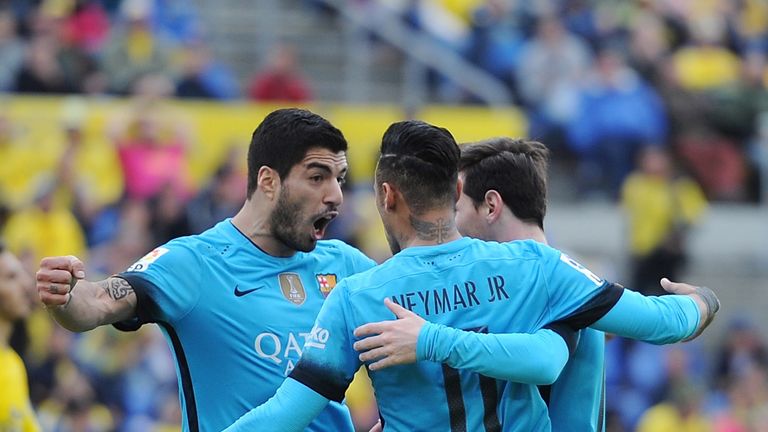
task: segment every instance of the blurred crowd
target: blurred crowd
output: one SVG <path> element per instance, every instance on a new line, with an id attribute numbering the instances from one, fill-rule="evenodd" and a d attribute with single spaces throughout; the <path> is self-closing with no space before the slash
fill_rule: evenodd
<path id="1" fill-rule="evenodd" d="M 630 285 L 652 295 L 659 275 L 675 277 L 685 264 L 687 230 L 697 222 L 709 201 L 758 201 L 760 194 L 759 166 L 768 145 L 768 68 L 768 4 L 761 0 L 514 1 L 510 0 L 450 0 L 385 2 L 355 0 L 355 7 L 395 7 L 413 28 L 426 32 L 504 82 L 529 120 L 529 134 L 552 148 L 556 169 L 573 169 L 580 196 L 614 199 L 626 209 L 629 229 Z M 0 0 L 0 92 L 128 97 L 126 109 L 107 119 L 106 137 L 92 137 L 83 128 L 81 107 L 74 102 L 63 117 L 56 153 L 16 144 L 18 129 L 0 106 L 0 236 L 33 274 L 42 257 L 73 254 L 85 259 L 90 280 L 120 272 L 152 248 L 173 238 L 202 231 L 235 212 L 245 197 L 245 146 L 232 146 L 201 185 L 191 180 L 187 160 L 196 140 L 182 116 L 163 102 L 171 98 L 246 99 L 297 102 L 312 100 L 311 80 L 303 78 L 294 47 L 279 45 L 244 84 L 210 50 L 201 16 L 187 0 Z M 128 335 L 106 327 L 76 335 L 57 327 L 39 307 L 15 332 L 12 343 L 27 364 L 32 401 L 45 431 L 177 431 L 180 417 L 173 360 L 159 331 L 150 327 Z M 731 322 L 714 356 L 696 343 L 664 348 L 613 338 L 607 350 L 608 431 L 670 431 L 755 432 L 768 430 L 768 350 L 754 324 L 745 318 Z M 354 205 L 330 227 L 329 235 L 365 247 Z M 434 71 L 429 84 L 443 100 L 476 104 L 477 98 Z M 370 397 L 355 393 L 349 400 L 366 424 L 375 414 Z M 19 180 L 33 184 L 24 200 L 5 199 L 4 194 L 19 187 Z M 47 174 L 31 179 L 23 173 L 43 165 Z M 365 185 L 350 184 L 346 200 L 350 202 Z"/>
<path id="2" fill-rule="evenodd" d="M 449 48 L 505 84 L 517 105 L 525 111 L 530 123 L 529 136 L 548 144 L 558 158 L 571 161 L 583 196 L 598 195 L 616 198 L 642 147 L 654 146 L 670 150 L 681 167 L 699 182 L 710 200 L 756 201 L 759 197 L 759 167 L 765 151 L 766 118 L 764 113 L 768 105 L 766 55 L 768 48 L 768 5 L 762 0 L 547 0 L 532 2 L 513 0 L 434 0 L 387 2 L 358 0 L 373 17 L 377 8 L 394 8 L 410 26 L 432 36 L 440 45 Z M 452 102 L 478 102 L 477 97 L 433 70 L 431 83 L 440 100 Z"/>

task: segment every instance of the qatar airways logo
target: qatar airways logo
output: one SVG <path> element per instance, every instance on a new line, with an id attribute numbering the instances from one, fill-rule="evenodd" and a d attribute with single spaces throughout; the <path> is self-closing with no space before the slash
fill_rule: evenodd
<path id="1" fill-rule="evenodd" d="M 259 357 L 270 360 L 277 365 L 285 367 L 284 374 L 287 376 L 295 367 L 296 363 L 302 354 L 304 348 L 309 347 L 319 349 L 324 349 L 328 340 L 329 336 L 328 330 L 316 326 L 309 332 L 288 332 L 287 337 L 270 332 L 265 332 L 261 333 L 255 338 L 254 347 L 256 352 Z"/>

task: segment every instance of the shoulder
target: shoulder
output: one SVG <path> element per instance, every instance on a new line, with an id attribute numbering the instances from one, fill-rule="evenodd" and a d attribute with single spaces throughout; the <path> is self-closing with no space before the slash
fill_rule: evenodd
<path id="1" fill-rule="evenodd" d="M 530 259 L 535 259 L 547 257 L 560 252 L 547 245 L 533 240 L 519 240 L 508 242 L 499 242 L 489 241 L 475 240 L 471 243 L 471 247 L 478 253 L 488 256 L 497 256 L 501 258 Z"/>
<path id="2" fill-rule="evenodd" d="M 331 257 L 335 259 L 343 259 L 358 266 L 362 265 L 365 269 L 377 264 L 357 248 L 339 240 L 332 239 L 319 241 L 314 252 L 315 253 L 321 256 Z"/>

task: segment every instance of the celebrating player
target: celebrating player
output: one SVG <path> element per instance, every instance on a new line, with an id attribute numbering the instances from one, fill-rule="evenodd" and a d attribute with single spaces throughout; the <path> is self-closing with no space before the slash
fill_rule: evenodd
<path id="1" fill-rule="evenodd" d="M 393 124 L 384 135 L 375 180 L 376 202 L 394 257 L 378 267 L 343 280 L 323 306 L 297 366 L 272 399 L 243 416 L 227 431 L 254 430 L 300 431 L 330 400 L 339 401 L 361 362 L 353 347 L 355 327 L 386 318 L 390 313 L 381 303 L 386 297 L 427 319 L 419 337 L 426 359 L 449 362 L 446 353 L 483 375 L 428 361 L 379 370 L 369 367 L 382 419 L 393 430 L 500 430 L 523 431 L 550 430 L 546 407 L 534 385 L 507 381 L 531 382 L 557 364 L 561 356 L 543 356 L 529 345 L 534 336 L 554 347 L 566 344 L 550 331 L 531 334 L 552 321 L 577 329 L 593 324 L 603 330 L 660 343 L 674 342 L 699 334 L 716 311 L 697 294 L 649 299 L 604 281 L 557 250 L 533 241 L 494 243 L 461 237 L 455 225 L 455 204 L 462 190 L 457 178 L 459 149 L 449 131 L 416 120 Z M 538 358 L 538 370 L 530 369 L 528 378 L 518 380 L 514 371 L 522 360 Z M 445 326 L 470 329 L 465 333 Z"/>
<path id="2" fill-rule="evenodd" d="M 347 171 L 347 143 L 340 131 L 320 116 L 304 110 L 286 109 L 270 113 L 254 131 L 248 154 L 248 197 L 239 213 L 202 234 L 176 239 L 150 252 L 124 272 L 98 282 L 85 281 L 84 263 L 74 257 L 45 258 L 36 277 L 39 296 L 57 322 L 71 331 L 84 331 L 110 323 L 121 329 L 134 330 L 146 323 L 157 323 L 166 335 L 176 358 L 184 431 L 214 431 L 226 427 L 250 408 L 267 400 L 295 365 L 322 303 L 339 279 L 372 267 L 374 262 L 355 249 L 339 241 L 322 241 L 326 227 L 337 214 L 342 201 L 341 187 Z M 333 402 L 309 427 L 309 431 L 353 430 L 347 407 Z"/>

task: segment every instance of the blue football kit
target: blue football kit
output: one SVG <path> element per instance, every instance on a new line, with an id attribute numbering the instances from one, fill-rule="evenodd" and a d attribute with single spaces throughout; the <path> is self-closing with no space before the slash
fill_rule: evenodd
<path id="1" fill-rule="evenodd" d="M 145 323 L 157 323 L 166 337 L 176 362 L 184 431 L 218 431 L 230 424 L 254 406 L 261 404 L 271 396 L 298 362 L 318 312 L 328 296 L 342 278 L 371 268 L 376 264 L 355 248 L 335 240 L 319 241 L 314 251 L 308 253 L 298 252 L 290 257 L 273 257 L 262 251 L 234 226 L 228 219 L 202 234 L 175 239 L 149 253 L 118 276 L 129 282 L 137 297 L 136 318 L 115 325 L 120 329 L 133 330 Z M 306 429 L 313 431 L 353 431 L 347 407 L 334 401 Z"/>
<path id="2" fill-rule="evenodd" d="M 605 375 L 604 371 L 605 363 L 605 333 L 591 328 L 579 330 L 576 347 L 556 381 L 550 386 L 539 387 L 542 395 L 547 404 L 553 432 L 579 431 L 584 432 L 601 432 L 605 430 L 604 418 L 605 412 Z"/>
<path id="3" fill-rule="evenodd" d="M 464 238 L 444 244 L 406 248 L 382 265 L 341 281 L 323 306 L 307 342 L 301 361 L 270 401 L 245 415 L 226 431 L 264 430 L 287 431 L 298 430 L 329 401 L 340 401 L 360 362 L 354 348 L 354 329 L 364 324 L 393 318 L 382 299 L 389 298 L 426 319 L 417 344 L 417 360 L 429 360 L 370 372 L 381 417 L 386 431 L 501 431 L 549 431 L 551 426 L 546 407 L 535 384 L 553 383 L 568 357 L 548 354 L 543 348 L 567 345 L 558 331 L 541 331 L 550 323 L 560 323 L 572 328 L 584 328 L 598 321 L 603 330 L 662 343 L 678 341 L 692 334 L 698 325 L 699 312 L 694 300 L 684 296 L 670 296 L 656 300 L 629 295 L 622 288 L 604 281 L 559 251 L 532 241 L 497 243 Z M 525 333 L 540 337 L 538 341 L 518 337 Z M 559 364 L 552 375 L 550 364 Z"/>

